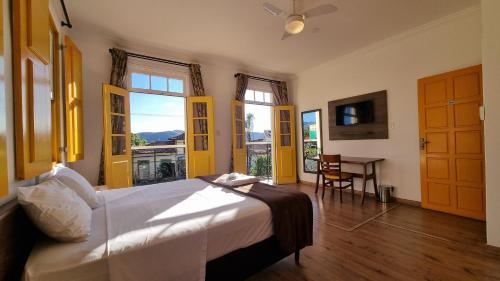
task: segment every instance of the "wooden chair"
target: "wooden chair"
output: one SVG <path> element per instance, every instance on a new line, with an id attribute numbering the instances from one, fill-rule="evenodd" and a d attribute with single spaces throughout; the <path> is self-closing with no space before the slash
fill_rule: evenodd
<path id="1" fill-rule="evenodd" d="M 337 154 L 338 155 L 320 155 L 320 166 L 323 183 L 322 200 L 324 197 L 325 190 L 327 186 L 332 187 L 332 195 L 334 195 L 335 189 L 339 189 L 340 195 L 340 201 L 342 204 L 342 190 L 351 187 L 352 193 L 352 198 L 354 201 L 354 187 L 353 174 L 349 173 L 342 172 L 341 165 L 341 155 Z M 342 185 L 347 182 L 349 183 L 346 185 Z M 338 186 L 335 186 L 335 183 L 338 183 Z"/>

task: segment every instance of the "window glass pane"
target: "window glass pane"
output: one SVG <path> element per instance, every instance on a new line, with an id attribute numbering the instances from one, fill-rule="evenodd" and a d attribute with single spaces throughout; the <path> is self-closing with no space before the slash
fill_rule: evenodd
<path id="1" fill-rule="evenodd" d="M 168 80 L 168 91 L 174 93 L 182 93 L 184 92 L 183 87 L 183 80 L 170 78 Z"/>
<path id="2" fill-rule="evenodd" d="M 207 119 L 195 119 L 193 120 L 194 124 L 194 133 L 197 134 L 207 134 L 208 132 L 208 126 Z"/>
<path id="3" fill-rule="evenodd" d="M 236 134 L 243 134 L 243 121 L 236 121 Z"/>
<path id="4" fill-rule="evenodd" d="M 124 103 L 125 101 L 123 96 L 115 94 L 111 93 L 113 94 L 110 94 L 110 102 L 111 112 L 113 113 L 117 113 L 124 114 L 125 112 L 125 107 Z"/>
<path id="5" fill-rule="evenodd" d="M 289 110 L 280 110 L 280 121 L 290 121 L 290 114 Z"/>
<path id="6" fill-rule="evenodd" d="M 167 91 L 167 78 L 165 77 L 155 76 L 151 76 L 151 89 L 154 90 L 163 91 Z"/>
<path id="7" fill-rule="evenodd" d="M 243 147 L 243 135 L 237 135 L 236 138 L 236 148 L 238 149 L 242 149 Z"/>
<path id="8" fill-rule="evenodd" d="M 250 90 L 246 90 L 245 95 L 245 100 L 253 101 L 254 99 L 254 91 Z"/>
<path id="9" fill-rule="evenodd" d="M 197 151 L 204 151 L 208 150 L 208 136 L 195 136 L 194 139 L 194 150 Z"/>
<path id="10" fill-rule="evenodd" d="M 260 102 L 264 102 L 264 93 L 259 91 L 255 91 L 255 101 Z"/>
<path id="11" fill-rule="evenodd" d="M 268 103 L 272 103 L 271 97 L 271 93 L 269 93 L 265 92 L 264 95 L 264 102 Z"/>
<path id="12" fill-rule="evenodd" d="M 112 134 L 125 134 L 126 126 L 125 117 L 123 116 L 112 115 L 111 118 L 111 122 Z"/>
<path id="13" fill-rule="evenodd" d="M 235 119 L 238 120 L 242 120 L 243 118 L 242 110 L 242 106 L 236 106 L 235 111 Z"/>
<path id="14" fill-rule="evenodd" d="M 126 140 L 125 136 L 112 136 L 112 155 L 124 155 L 127 153 L 126 148 Z"/>
<path id="15" fill-rule="evenodd" d="M 282 135 L 280 136 L 281 142 L 281 146 L 291 146 L 291 136 L 289 135 Z"/>
<path id="16" fill-rule="evenodd" d="M 203 102 L 194 102 L 193 105 L 193 116 L 196 117 L 207 117 L 207 103 Z"/>
<path id="17" fill-rule="evenodd" d="M 290 122 L 280 122 L 280 134 L 289 134 L 291 133 L 290 128 Z"/>
<path id="18" fill-rule="evenodd" d="M 132 73 L 131 78 L 132 83 L 132 88 L 150 89 L 149 79 L 149 75 L 141 73 Z"/>

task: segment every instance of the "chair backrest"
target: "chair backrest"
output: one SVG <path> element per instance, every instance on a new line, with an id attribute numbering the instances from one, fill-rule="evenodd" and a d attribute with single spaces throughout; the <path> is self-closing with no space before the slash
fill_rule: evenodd
<path id="1" fill-rule="evenodd" d="M 341 173 L 341 156 L 340 154 L 332 155 L 327 155 L 321 154 L 320 157 L 320 166 L 322 174 L 340 175 Z"/>

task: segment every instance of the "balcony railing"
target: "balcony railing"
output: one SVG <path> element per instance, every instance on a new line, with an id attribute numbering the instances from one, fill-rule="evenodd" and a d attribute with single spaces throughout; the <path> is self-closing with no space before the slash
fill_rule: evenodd
<path id="1" fill-rule="evenodd" d="M 133 177 L 134 185 L 144 185 L 178 180 L 186 178 L 186 168 L 185 145 L 161 145 L 159 146 L 138 146 L 132 147 L 133 173 Z"/>
<path id="2" fill-rule="evenodd" d="M 252 175 L 268 181 L 272 179 L 272 155 L 272 149 L 271 142 L 247 142 L 247 174 Z"/>

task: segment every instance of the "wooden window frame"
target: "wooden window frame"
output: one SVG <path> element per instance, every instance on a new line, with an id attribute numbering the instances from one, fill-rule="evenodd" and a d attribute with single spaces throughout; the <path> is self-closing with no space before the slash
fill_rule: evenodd
<path id="1" fill-rule="evenodd" d="M 171 67 L 158 65 L 157 64 L 147 65 L 142 64 L 132 61 L 129 65 L 127 72 L 126 83 L 128 91 L 131 92 L 169 96 L 182 97 L 186 97 L 190 96 L 191 87 L 189 81 L 189 73 L 172 69 Z M 162 91 L 149 89 L 139 88 L 133 88 L 131 78 L 132 73 L 136 73 L 143 74 L 151 76 L 156 76 L 163 77 L 169 79 L 177 79 L 183 81 L 183 93 L 179 93 L 166 91 Z"/>
<path id="2" fill-rule="evenodd" d="M 52 99 L 51 103 L 52 127 L 52 160 L 54 164 L 61 163 L 62 159 L 60 151 L 61 143 L 61 114 L 60 116 L 61 108 L 61 75 L 60 52 L 59 44 L 60 36 L 53 18 L 51 14 L 49 18 L 50 25 L 49 23 L 50 32 L 52 33 L 53 37 L 51 42 L 53 53 L 52 52 L 53 57 L 50 58 L 50 63 L 52 63 Z"/>
<path id="3" fill-rule="evenodd" d="M 243 102 L 246 104 L 262 105 L 267 106 L 273 106 L 273 93 L 268 90 L 256 88 L 257 87 L 247 87 L 247 88 L 245 92 L 246 95 L 246 91 L 253 91 L 254 93 L 254 99 L 252 100 L 247 100 L 245 97 Z M 255 92 L 261 92 L 270 94 L 271 101 L 269 102 L 264 102 L 256 101 L 255 98 Z"/>

